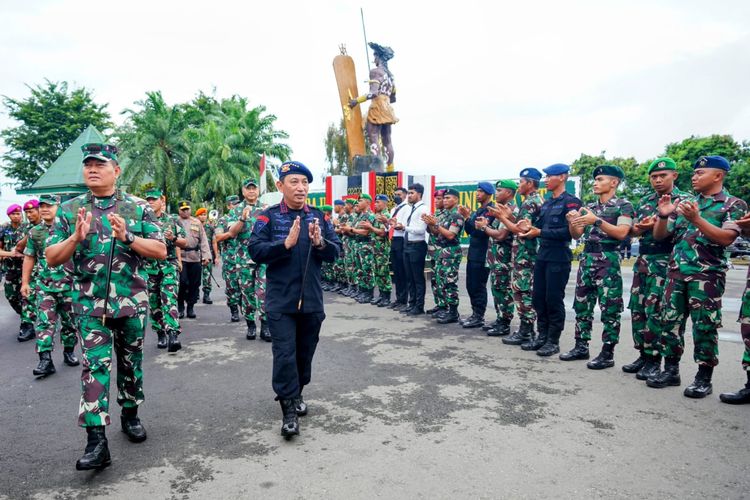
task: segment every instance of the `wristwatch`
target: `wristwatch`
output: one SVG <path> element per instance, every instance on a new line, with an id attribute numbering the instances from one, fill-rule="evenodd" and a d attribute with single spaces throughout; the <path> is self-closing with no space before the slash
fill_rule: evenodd
<path id="1" fill-rule="evenodd" d="M 593 223 L 594 227 L 598 228 L 602 225 L 603 221 L 602 219 L 598 219 Z"/>
<path id="2" fill-rule="evenodd" d="M 135 236 L 132 232 L 128 230 L 125 235 L 125 241 L 122 243 L 128 246 L 130 246 L 135 240 Z"/>

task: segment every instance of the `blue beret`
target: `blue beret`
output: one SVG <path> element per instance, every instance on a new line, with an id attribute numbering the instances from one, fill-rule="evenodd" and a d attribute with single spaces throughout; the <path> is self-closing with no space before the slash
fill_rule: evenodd
<path id="1" fill-rule="evenodd" d="M 543 169 L 543 172 L 548 175 L 557 175 L 566 174 L 570 172 L 570 168 L 567 164 L 557 163 L 559 164 L 554 164 L 548 167 Z"/>
<path id="2" fill-rule="evenodd" d="M 310 183 L 313 181 L 313 176 L 311 172 L 305 165 L 300 162 L 294 161 L 289 161 L 282 164 L 279 169 L 279 180 L 283 179 L 287 175 L 294 174 L 305 175 Z"/>
<path id="3" fill-rule="evenodd" d="M 388 196 L 384 194 L 378 194 L 377 196 L 376 194 L 375 200 L 378 201 L 388 202 L 389 200 Z"/>
<path id="4" fill-rule="evenodd" d="M 341 206 L 345 205 L 345 202 L 343 200 L 337 199 L 333 202 L 334 206 Z"/>
<path id="5" fill-rule="evenodd" d="M 493 195 L 495 193 L 495 189 L 491 183 L 484 181 L 478 183 L 477 188 L 480 189 L 486 193 L 489 194 Z"/>
<path id="6" fill-rule="evenodd" d="M 534 180 L 539 181 L 542 177 L 542 173 L 535 168 L 526 168 L 521 171 L 519 175 L 520 177 Z"/>
<path id="7" fill-rule="evenodd" d="M 702 156 L 697 160 L 693 166 L 694 169 L 701 168 L 711 168 L 720 169 L 729 172 L 731 167 L 729 161 L 723 157 L 718 155 L 714 156 Z"/>

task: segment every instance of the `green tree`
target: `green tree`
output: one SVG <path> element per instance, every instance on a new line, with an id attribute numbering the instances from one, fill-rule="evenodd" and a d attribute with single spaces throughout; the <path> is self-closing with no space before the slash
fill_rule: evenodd
<path id="1" fill-rule="evenodd" d="M 621 167 L 625 174 L 625 179 L 619 190 L 619 195 L 628 199 L 634 201 L 641 196 L 644 190 L 643 181 L 644 176 L 640 174 L 641 166 L 634 158 L 623 158 L 619 157 L 609 158 L 606 157 L 606 152 L 602 151 L 599 155 L 595 156 L 583 154 L 571 164 L 571 174 L 581 177 L 581 199 L 586 203 L 594 201 L 596 196 L 593 192 L 593 173 L 595 168 L 602 165 L 613 165 Z"/>
<path id="2" fill-rule="evenodd" d="M 331 175 L 345 175 L 349 176 L 354 175 L 353 166 L 349 159 L 348 144 L 343 117 L 337 126 L 331 122 L 326 132 L 325 142 L 326 156 L 326 160 L 328 164 L 327 173 Z"/>
<path id="3" fill-rule="evenodd" d="M 83 87 L 70 89 L 67 82 L 53 82 L 46 79 L 44 84 L 27 87 L 32 94 L 27 98 L 19 99 L 3 96 L 3 105 L 8 116 L 20 124 L 4 130 L 0 134 L 7 148 L 7 152 L 1 156 L 4 161 L 3 168 L 8 176 L 16 180 L 19 186 L 27 187 L 34 183 L 80 134 L 88 125 L 92 125 L 105 134 L 112 126 L 106 104 L 100 105 L 95 103 L 91 91 Z"/>

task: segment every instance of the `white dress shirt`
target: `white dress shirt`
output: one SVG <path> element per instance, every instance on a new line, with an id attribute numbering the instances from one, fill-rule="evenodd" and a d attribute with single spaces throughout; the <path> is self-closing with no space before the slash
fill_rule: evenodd
<path id="1" fill-rule="evenodd" d="M 426 241 L 428 237 L 426 230 L 427 225 L 422 219 L 422 215 L 429 213 L 427 205 L 421 200 L 412 206 L 411 205 L 402 209 L 399 213 L 400 217 L 401 212 L 405 212 L 404 221 L 405 231 L 407 234 L 406 238 L 408 242 Z"/>
<path id="2" fill-rule="evenodd" d="M 391 214 L 392 219 L 397 210 L 399 211 L 395 216 L 398 223 L 406 226 L 406 221 L 410 208 L 407 201 L 403 201 L 402 203 L 392 209 Z M 393 237 L 404 237 L 405 233 L 403 230 L 394 229 L 393 233 Z"/>

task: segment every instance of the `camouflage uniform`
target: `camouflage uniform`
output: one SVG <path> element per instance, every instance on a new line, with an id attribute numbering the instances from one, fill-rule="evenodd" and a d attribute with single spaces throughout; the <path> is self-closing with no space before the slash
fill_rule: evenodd
<path id="1" fill-rule="evenodd" d="M 631 311 L 632 331 L 634 347 L 649 356 L 658 356 L 662 327 L 661 306 L 666 280 L 667 268 L 674 243 L 674 237 L 659 241 L 655 240 L 651 231 L 647 231 L 640 236 L 639 256 L 633 267 L 634 272 L 630 298 L 628 307 Z M 641 199 L 636 210 L 636 220 L 640 221 L 658 214 L 657 205 L 660 197 L 655 191 Z M 693 200 L 692 196 L 674 187 L 670 194 L 673 202 L 677 199 L 682 200 Z M 673 213 L 670 218 L 675 219 L 677 214 Z"/>
<path id="2" fill-rule="evenodd" d="M 511 287 L 515 304 L 521 321 L 533 324 L 536 320 L 536 314 L 532 302 L 532 298 L 534 263 L 537 254 L 538 238 L 525 239 L 516 237 L 513 241 L 512 252 L 512 266 Z M 538 192 L 534 191 L 526 195 L 518 211 L 517 220 L 525 219 L 536 227 L 543 201 Z"/>
<path id="3" fill-rule="evenodd" d="M 237 281 L 240 292 L 242 313 L 247 321 L 255 321 L 256 311 L 262 322 L 266 320 L 265 306 L 266 274 L 266 265 L 255 263 L 249 255 L 249 241 L 257 216 L 261 214 L 264 209 L 259 204 L 251 205 L 244 199 L 240 204 L 233 209 L 228 220 L 232 221 L 229 226 L 240 219 L 245 207 L 251 207 L 250 213 L 242 229 L 235 239 L 235 267 L 232 274 L 238 276 Z"/>
<path id="4" fill-rule="evenodd" d="M 349 284 L 346 271 L 346 249 L 348 246 L 348 236 L 341 233 L 340 238 L 342 245 L 338 256 L 333 265 L 333 271 L 336 281 L 343 284 Z M 343 211 L 338 217 L 339 225 L 347 224 L 351 216 Z"/>
<path id="5" fill-rule="evenodd" d="M 583 235 L 585 246 L 579 264 L 573 308 L 576 314 L 575 339 L 586 341 L 591 340 L 594 307 L 598 301 L 601 311 L 601 321 L 603 325 L 602 340 L 604 344 L 616 345 L 619 340 L 621 314 L 623 310 L 623 291 L 618 248 L 620 242 L 614 239 L 595 226 L 591 225 L 585 227 Z M 634 213 L 633 205 L 627 200 L 615 196 L 604 203 L 597 201 L 587 204 L 585 208 L 604 221 L 613 225 L 627 224 L 632 225 Z"/>
<path id="6" fill-rule="evenodd" d="M 145 269 L 148 275 L 149 306 L 152 328 L 155 333 L 167 335 L 171 333 L 180 334 L 181 330 L 178 317 L 177 301 L 179 282 L 179 273 L 175 242 L 169 240 L 165 240 L 167 248 L 167 259 L 162 261 L 148 258 Z M 172 215 L 163 212 L 156 220 L 162 232 L 171 231 L 176 238 L 185 238 L 185 231 Z"/>
<path id="7" fill-rule="evenodd" d="M 202 266 L 202 289 L 204 298 L 209 297 L 212 290 L 212 279 L 213 263 L 215 258 L 213 245 L 215 234 L 215 226 L 209 222 L 205 222 L 204 228 L 209 246 L 211 249 L 211 255 L 212 257 L 207 264 Z"/>
<path id="8" fill-rule="evenodd" d="M 744 370 L 750 372 L 750 267 L 748 267 L 746 286 L 742 299 L 742 303 L 740 311 L 739 320 L 741 324 L 741 334 L 745 349 L 742 360 L 742 366 Z"/>
<path id="9" fill-rule="evenodd" d="M 429 266 L 432 271 L 431 274 L 431 287 L 434 301 L 436 306 L 441 309 L 445 308 L 444 300 L 438 292 L 437 279 L 437 254 L 439 250 L 437 243 L 438 236 L 430 232 L 429 237 L 427 251 L 427 261 L 429 261 Z M 434 215 L 439 224 L 444 213 L 444 209 L 436 209 Z"/>
<path id="10" fill-rule="evenodd" d="M 441 297 L 444 306 L 452 306 L 457 307 L 459 303 L 458 280 L 458 273 L 462 258 L 462 252 L 460 244 L 460 235 L 462 234 L 465 221 L 456 207 L 450 210 L 444 210 L 439 221 L 439 226 L 449 230 L 456 235 L 454 239 L 449 240 L 442 236 L 437 236 L 436 243 L 438 250 L 436 254 L 435 275 L 437 279 L 437 297 Z"/>
<path id="11" fill-rule="evenodd" d="M 355 240 L 357 241 L 354 265 L 355 269 L 356 285 L 362 289 L 372 291 L 374 286 L 374 276 L 373 272 L 374 266 L 374 236 L 371 232 L 366 235 L 356 235 Z M 356 224 L 367 221 L 374 225 L 377 223 L 374 214 L 368 209 L 367 211 L 360 213 L 356 220 Z"/>
<path id="12" fill-rule="evenodd" d="M 22 296 L 20 292 L 22 275 L 22 270 L 23 258 L 8 258 L 2 259 L 3 274 L 5 275 L 4 291 L 6 298 L 14 311 L 22 317 L 22 322 L 32 322 L 28 314 L 28 308 L 24 308 L 24 304 L 27 302 Z M 18 242 L 24 238 L 30 229 L 29 224 L 24 222 L 20 223 L 17 228 L 13 228 L 12 224 L 9 222 L 4 224 L 0 230 L 2 233 L 0 236 L 2 244 L 2 248 L 7 251 L 13 251 Z"/>
<path id="13" fill-rule="evenodd" d="M 236 271 L 237 265 L 237 238 L 230 238 L 219 243 L 219 247 L 222 261 L 222 277 L 225 283 L 225 292 L 227 299 L 227 304 L 230 308 L 239 306 L 241 299 L 239 284 L 239 277 Z M 224 234 L 236 221 L 233 210 L 230 210 L 230 212 L 220 218 L 215 229 L 215 235 Z"/>
<path id="14" fill-rule="evenodd" d="M 48 245 L 62 242 L 74 233 L 78 210 L 83 207 L 92 212 L 91 227 L 85 240 L 79 243 L 73 255 L 73 312 L 80 337 L 83 358 L 82 391 L 78 422 L 83 427 L 110 425 L 109 404 L 109 387 L 113 345 L 117 361 L 118 404 L 126 408 L 138 407 L 144 399 L 142 387 L 142 352 L 146 312 L 148 300 L 147 285 L 148 277 L 145 271 L 145 259 L 119 241 L 113 241 L 111 225 L 105 215 L 118 214 L 124 218 L 130 231 L 137 236 L 164 242 L 153 209 L 143 200 L 117 191 L 112 197 L 95 198 L 90 192 L 63 203 L 60 207 L 48 241 Z M 116 245 L 114 253 L 109 292 L 105 287 L 107 276 L 107 263 L 112 243 Z M 109 293 L 106 324 L 102 321 L 106 293 Z"/>
<path id="15" fill-rule="evenodd" d="M 376 286 L 381 294 L 389 295 L 392 290 L 390 271 L 390 247 L 391 243 L 388 234 L 388 226 L 376 220 L 372 225 L 379 229 L 385 228 L 385 234 L 381 237 L 372 233 L 374 258 L 374 286 Z M 389 218 L 389 213 L 387 209 L 377 215 L 384 215 Z"/>
<path id="16" fill-rule="evenodd" d="M 351 234 L 347 235 L 348 245 L 346 251 L 346 264 L 345 264 L 348 281 L 352 287 L 356 287 L 358 285 L 356 269 L 357 256 L 360 251 L 360 245 L 357 235 Z M 360 214 L 354 210 L 349 216 L 348 224 L 350 227 L 355 228 L 360 220 Z"/>
<path id="17" fill-rule="evenodd" d="M 684 350 L 684 328 L 689 313 L 693 323 L 694 359 L 697 363 L 712 367 L 718 365 L 718 330 L 721 326 L 721 300 L 724 292 L 727 261 L 724 247 L 711 241 L 682 215 L 678 215 L 675 219 L 668 222 L 668 230 L 674 233 L 676 243 L 668 266 L 667 281 L 663 306 L 663 332 L 661 340 L 662 356 L 680 359 Z M 696 199 L 701 217 L 715 226 L 740 232 L 740 227 L 734 222 L 746 213 L 748 207 L 745 202 L 723 190 L 712 196 L 698 195 Z"/>
<path id="18" fill-rule="evenodd" d="M 495 309 L 498 319 L 503 319 L 509 323 L 513 319 L 514 309 L 513 295 L 511 285 L 513 235 L 509 232 L 507 237 L 500 241 L 490 238 L 487 254 L 487 265 L 490 269 L 491 279 L 491 291 Z M 493 219 L 489 227 L 496 230 L 505 229 L 505 225 L 498 219 Z M 517 213 L 517 207 L 512 203 L 505 204 L 511 209 L 514 217 Z"/>
<path id="19" fill-rule="evenodd" d="M 45 253 L 47 239 L 50 234 L 51 225 L 42 222 L 31 229 L 24 254 L 35 258 L 35 273 L 37 277 L 31 293 L 37 297 L 36 303 L 38 310 L 37 321 L 35 325 L 36 337 L 36 353 L 53 351 L 55 333 L 59 318 L 61 343 L 66 350 L 72 350 L 77 341 L 75 327 L 71 316 L 72 306 L 72 261 L 51 268 L 47 265 Z"/>

